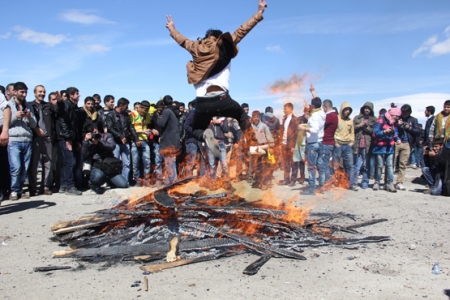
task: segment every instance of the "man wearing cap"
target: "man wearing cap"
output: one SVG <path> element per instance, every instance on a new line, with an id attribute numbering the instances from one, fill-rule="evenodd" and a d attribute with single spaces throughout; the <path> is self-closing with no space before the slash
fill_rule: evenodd
<path id="1" fill-rule="evenodd" d="M 131 143 L 132 168 L 133 172 L 133 179 L 136 183 L 136 186 L 142 186 L 144 180 L 149 178 L 150 174 L 150 154 L 149 137 L 158 132 L 154 129 L 150 129 L 151 118 L 151 114 L 149 113 L 150 105 L 148 101 L 144 100 L 139 104 L 138 109 L 130 113 L 130 120 L 137 134 L 138 140 Z M 143 173 L 141 177 L 140 163 L 142 163 L 142 167 Z"/>
<path id="2" fill-rule="evenodd" d="M 415 143 L 416 139 L 421 133 L 419 128 L 417 119 L 411 116 L 412 109 L 410 105 L 404 104 L 401 108 L 401 115 L 398 121 L 398 128 L 399 136 L 401 143 L 397 144 L 395 148 L 395 156 L 394 163 L 398 156 L 399 160 L 399 170 L 397 178 L 397 182 L 395 188 L 399 190 L 406 190 L 403 184 L 406 168 L 411 152 L 412 147 Z"/>
<path id="3" fill-rule="evenodd" d="M 192 56 L 192 60 L 188 62 L 187 66 L 188 80 L 189 84 L 193 84 L 196 90 L 197 100 L 193 123 L 194 134 L 198 140 L 204 140 L 217 158 L 220 154 L 220 150 L 218 145 L 215 141 L 212 130 L 207 129 L 209 123 L 213 116 L 222 116 L 231 117 L 237 119 L 244 133 L 250 128 L 250 123 L 247 115 L 239 104 L 230 97 L 229 92 L 229 81 L 231 65 L 231 59 L 237 56 L 238 52 L 237 44 L 263 19 L 262 15 L 267 5 L 265 1 L 259 0 L 258 11 L 246 22 L 242 25 L 232 34 L 218 30 L 211 29 L 207 31 L 203 39 L 189 40 L 177 31 L 171 16 L 167 16 L 167 21 L 166 26 L 170 32 L 171 37 L 182 47 L 186 49 Z"/>

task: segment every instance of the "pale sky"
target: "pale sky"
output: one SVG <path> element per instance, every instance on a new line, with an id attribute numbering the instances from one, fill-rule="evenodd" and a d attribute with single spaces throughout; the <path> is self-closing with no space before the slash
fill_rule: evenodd
<path id="1" fill-rule="evenodd" d="M 372 101 L 377 109 L 388 106 L 389 102 L 412 104 L 413 114 L 423 122 L 424 106 L 433 105 L 440 110 L 444 101 L 450 98 L 450 1 L 383 0 L 375 1 L 338 1 L 334 0 L 312 1 L 269 1 L 263 20 L 239 44 L 240 52 L 232 62 L 230 88 L 230 95 L 238 102 L 248 102 L 251 110 L 273 106 L 278 113 L 286 100 L 294 102 L 299 115 L 302 98 L 311 99 L 308 89 L 310 82 L 315 83 L 317 94 L 323 99 L 331 99 L 338 108 L 343 101 L 351 102 L 355 113 L 364 102 Z M 147 100 L 154 102 L 166 94 L 186 103 L 195 98 L 195 89 L 187 83 L 185 65 L 191 56 L 171 39 L 165 25 L 165 14 L 172 14 L 177 30 L 191 39 L 201 38 L 210 27 L 232 32 L 257 11 L 257 0 L 232 0 L 224 1 L 208 0 L 180 1 L 101 0 L 93 1 L 16 1 L 2 2 L 3 15 L 0 21 L 0 43 L 3 58 L 0 65 L 0 84 L 6 86 L 9 82 L 24 81 L 31 90 L 38 84 L 43 84 L 48 92 L 74 86 L 79 89 L 82 99 L 95 93 L 127 98 L 132 102 Z M 288 94 L 270 92 L 270 87 L 278 80 L 287 80 L 296 73 L 302 80 L 300 87 Z M 26 100 L 35 99 L 30 92 Z"/>

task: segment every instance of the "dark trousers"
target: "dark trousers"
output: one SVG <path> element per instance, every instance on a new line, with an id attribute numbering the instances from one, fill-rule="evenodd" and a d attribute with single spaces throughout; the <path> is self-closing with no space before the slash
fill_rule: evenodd
<path id="1" fill-rule="evenodd" d="M 41 181 L 41 190 L 43 190 L 50 187 L 50 183 L 49 181 L 51 173 L 53 149 L 52 143 L 49 138 L 41 137 L 34 137 L 32 144 L 32 153 L 30 165 L 29 170 L 29 191 L 37 191 L 37 179 L 38 165 L 41 159 L 42 170 Z"/>
<path id="2" fill-rule="evenodd" d="M 7 146 L 0 146 L 0 165 L 2 170 L 0 173 L 0 192 L 1 192 L 5 195 L 7 194 L 10 189 L 11 181 L 10 173 L 9 170 L 10 170 L 8 158 Z M 1 126 L 0 128 L 0 133 L 1 131 Z"/>
<path id="3" fill-rule="evenodd" d="M 196 98 L 196 103 L 193 122 L 193 134 L 197 140 L 202 141 L 203 139 L 203 132 L 209 125 L 213 116 L 224 117 L 230 117 L 238 120 L 240 127 L 244 133 L 250 126 L 250 121 L 248 116 L 244 111 L 238 102 L 237 102 L 230 97 L 228 92 L 224 92 L 219 94 L 209 96 L 199 97 Z"/>
<path id="4" fill-rule="evenodd" d="M 69 189 L 75 186 L 74 179 L 74 169 L 76 160 L 75 159 L 74 152 L 67 149 L 65 141 L 59 141 L 59 145 L 61 150 L 61 162 L 60 166 L 61 166 L 60 172 L 61 178 L 60 182 L 61 186 L 66 188 Z"/>
<path id="5" fill-rule="evenodd" d="M 251 155 L 251 162 L 253 173 L 253 178 L 255 182 L 255 183 L 264 184 L 270 184 L 271 182 L 272 176 L 272 172 L 268 165 L 267 159 L 267 155 L 265 154 L 263 155 Z"/>
<path id="6" fill-rule="evenodd" d="M 284 174 L 284 181 L 289 182 L 293 182 L 296 180 L 297 172 L 295 169 L 293 158 L 293 154 L 292 149 L 286 146 L 287 145 L 282 145 L 281 153 L 282 163 Z"/>
<path id="7" fill-rule="evenodd" d="M 113 184 L 115 188 L 127 188 L 129 187 L 127 179 L 121 174 L 120 174 L 110 177 L 103 172 L 103 171 L 99 169 L 94 167 L 91 171 L 90 176 L 90 183 L 95 186 L 99 187 L 108 181 L 108 182 Z"/>

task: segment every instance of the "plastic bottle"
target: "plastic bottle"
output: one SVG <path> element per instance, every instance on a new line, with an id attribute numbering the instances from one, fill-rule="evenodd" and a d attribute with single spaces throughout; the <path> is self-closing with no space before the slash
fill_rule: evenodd
<path id="1" fill-rule="evenodd" d="M 440 272 L 440 268 L 438 263 L 435 263 L 432 268 L 432 272 L 433 274 L 438 275 Z"/>

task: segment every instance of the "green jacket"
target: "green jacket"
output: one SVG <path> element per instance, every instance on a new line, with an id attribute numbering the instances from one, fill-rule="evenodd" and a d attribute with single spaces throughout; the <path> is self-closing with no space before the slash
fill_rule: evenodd
<path id="1" fill-rule="evenodd" d="M 369 149 L 371 148 L 372 134 L 375 123 L 377 119 L 374 115 L 373 107 L 373 103 L 367 102 L 360 108 L 360 114 L 356 116 L 353 121 L 354 122 L 355 140 L 353 147 L 353 151 L 356 155 L 358 153 L 359 145 L 362 135 L 364 135 L 366 140 L 366 148 Z M 371 112 L 368 121 L 364 127 L 358 127 L 364 120 L 364 108 L 366 107 L 370 108 Z"/>

